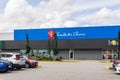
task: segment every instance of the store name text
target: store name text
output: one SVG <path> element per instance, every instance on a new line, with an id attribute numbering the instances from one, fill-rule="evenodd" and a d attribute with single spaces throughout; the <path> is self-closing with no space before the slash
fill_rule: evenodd
<path id="1" fill-rule="evenodd" d="M 57 36 L 61 36 L 65 37 L 70 36 L 85 36 L 87 34 L 83 33 L 79 32 L 80 31 L 76 31 L 72 33 L 63 32 L 61 33 L 62 32 L 57 32 Z"/>

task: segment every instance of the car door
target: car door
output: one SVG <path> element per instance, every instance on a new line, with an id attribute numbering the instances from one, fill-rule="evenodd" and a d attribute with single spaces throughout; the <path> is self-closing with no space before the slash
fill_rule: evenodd
<path id="1" fill-rule="evenodd" d="M 19 55 L 21 54 L 15 56 L 18 57 L 20 60 L 19 64 L 21 65 L 25 65 L 25 58 L 24 60 L 23 55 Z"/>

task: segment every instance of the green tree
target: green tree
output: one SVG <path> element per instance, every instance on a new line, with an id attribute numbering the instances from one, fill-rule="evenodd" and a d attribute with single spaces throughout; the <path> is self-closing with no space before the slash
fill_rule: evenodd
<path id="1" fill-rule="evenodd" d="M 57 35 L 54 31 L 54 38 L 52 39 L 48 39 L 48 53 L 52 56 L 50 57 L 54 57 L 55 54 L 56 56 L 59 52 L 58 45 L 58 40 Z"/>
<path id="2" fill-rule="evenodd" d="M 27 32 L 26 35 L 26 54 L 30 53 L 31 47 L 30 48 L 29 36 Z"/>
<path id="3" fill-rule="evenodd" d="M 54 45 L 53 49 L 54 55 L 57 55 L 59 53 L 58 44 L 58 38 L 56 33 L 54 33 Z"/>
<path id="4" fill-rule="evenodd" d="M 120 59 L 120 56 L 119 58 L 120 54 L 120 31 L 119 29 L 118 36 L 118 59 Z"/>
<path id="5" fill-rule="evenodd" d="M 51 49 L 50 38 L 49 40 L 48 38 L 48 52 L 50 55 Z"/>

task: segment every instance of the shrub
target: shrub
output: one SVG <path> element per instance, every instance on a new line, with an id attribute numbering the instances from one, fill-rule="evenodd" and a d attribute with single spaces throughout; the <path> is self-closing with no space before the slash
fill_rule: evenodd
<path id="1" fill-rule="evenodd" d="M 43 57 L 38 60 L 49 61 L 53 61 L 53 58 L 51 57 Z"/>
<path id="2" fill-rule="evenodd" d="M 56 58 L 55 61 L 61 61 L 61 59 L 60 58 Z"/>

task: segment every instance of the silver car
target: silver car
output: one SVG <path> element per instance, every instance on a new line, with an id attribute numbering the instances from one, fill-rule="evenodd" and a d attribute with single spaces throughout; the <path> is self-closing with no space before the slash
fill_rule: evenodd
<path id="1" fill-rule="evenodd" d="M 13 68 L 20 69 L 25 66 L 25 60 L 21 54 L 19 53 L 11 53 L 5 52 L 7 53 L 0 53 L 1 60 L 2 59 L 7 60 L 11 62 L 12 62 L 13 66 Z"/>

